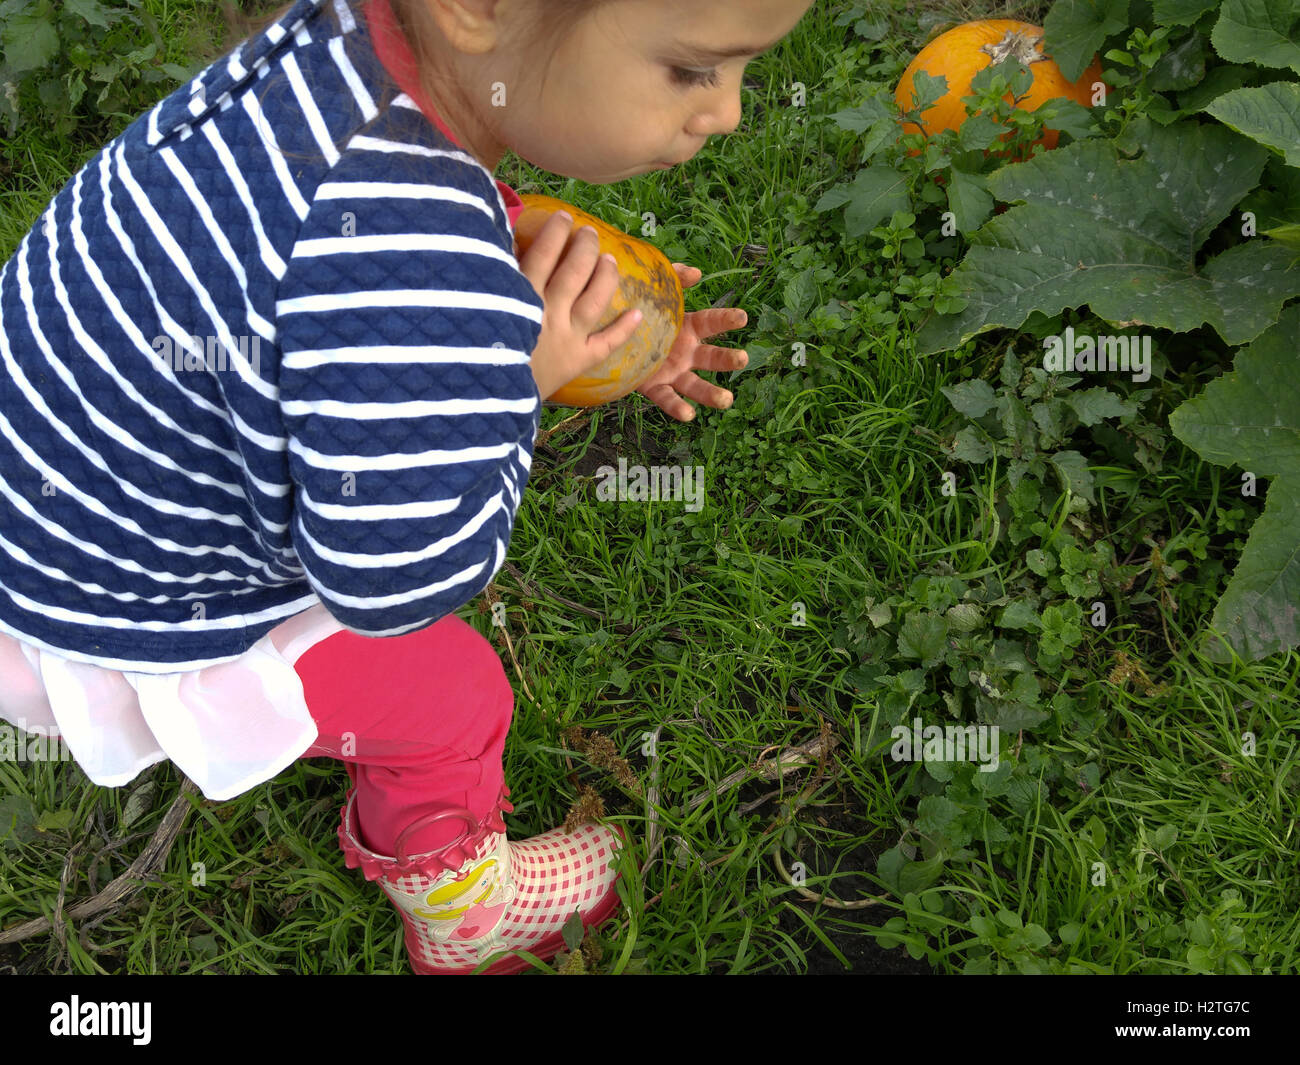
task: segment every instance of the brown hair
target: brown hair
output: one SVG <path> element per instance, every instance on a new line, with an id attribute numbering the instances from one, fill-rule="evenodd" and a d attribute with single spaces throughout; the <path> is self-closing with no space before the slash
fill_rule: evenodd
<path id="1" fill-rule="evenodd" d="M 539 51 L 545 51 L 546 57 L 538 90 L 539 94 L 544 87 L 556 51 L 561 43 L 584 18 L 608 0 L 532 0 L 533 9 L 522 26 L 511 28 L 511 38 L 531 40 Z M 434 37 L 438 32 L 424 0 L 389 0 L 395 16 L 410 45 L 420 71 L 422 85 L 427 93 L 430 86 L 449 79 L 436 70 L 432 57 Z M 269 13 L 250 15 L 235 7 L 231 0 L 223 0 L 223 10 L 229 29 L 230 38 L 226 48 L 232 48 L 246 38 L 260 33 L 294 7 L 294 2 L 285 3 Z M 346 0 L 347 5 L 359 15 L 367 0 Z M 462 93 L 461 87 L 452 82 L 450 91 Z M 331 12 L 333 4 L 327 2 L 325 10 Z"/>
<path id="2" fill-rule="evenodd" d="M 546 55 L 537 89 L 538 96 L 544 88 L 555 53 L 563 41 L 583 19 L 608 0 L 531 0 L 534 9 L 521 20 L 523 25 L 511 27 L 508 32 L 511 42 L 527 39 L 538 52 Z M 437 70 L 434 62 L 432 41 L 439 32 L 424 0 L 390 0 L 396 18 L 410 45 L 420 72 L 421 84 L 427 96 L 437 98 L 428 89 L 442 82 L 468 106 L 463 87 Z M 355 7 L 364 4 L 365 0 L 349 0 Z M 511 92 L 519 92 L 522 86 L 511 86 Z"/>

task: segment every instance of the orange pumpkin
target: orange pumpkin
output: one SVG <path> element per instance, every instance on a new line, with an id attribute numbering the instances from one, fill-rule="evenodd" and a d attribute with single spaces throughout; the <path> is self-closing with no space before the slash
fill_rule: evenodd
<path id="1" fill-rule="evenodd" d="M 906 69 L 895 92 L 895 100 L 903 112 L 914 107 L 913 80 L 918 71 L 947 78 L 948 92 L 920 115 L 922 127 L 905 120 L 904 132 L 922 132 L 929 137 L 944 129 L 958 130 L 968 117 L 961 97 L 969 95 L 972 78 L 987 66 L 1017 58 L 1033 74 L 1033 83 L 1018 106 L 1033 112 L 1050 99 L 1068 98 L 1088 107 L 1092 103 L 1093 85 L 1102 79 L 1103 70 L 1097 57 L 1077 81 L 1068 82 L 1055 63 L 1041 51 L 1042 29 L 1029 23 L 1006 19 L 991 19 L 965 23 L 945 32 L 923 48 Z M 1057 147 L 1058 131 L 1048 129 L 1036 143 L 1049 150 Z"/>
<path id="2" fill-rule="evenodd" d="M 631 308 L 641 309 L 643 318 L 630 338 L 587 374 L 570 381 L 547 400 L 552 404 L 583 407 L 604 404 L 627 395 L 658 371 L 665 361 L 684 323 L 684 296 L 680 280 L 668 259 L 657 247 L 620 231 L 570 204 L 544 195 L 522 194 L 525 210 L 518 215 L 515 225 L 516 255 L 522 257 L 552 214 L 562 209 L 574 216 L 574 232 L 590 224 L 598 235 L 600 252 L 614 255 L 619 274 L 619 286 L 597 326 L 603 329 Z"/>

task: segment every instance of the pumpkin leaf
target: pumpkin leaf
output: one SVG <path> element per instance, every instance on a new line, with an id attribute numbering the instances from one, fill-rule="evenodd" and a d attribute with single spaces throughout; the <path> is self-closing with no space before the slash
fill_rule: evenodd
<path id="1" fill-rule="evenodd" d="M 1281 153 L 1290 166 L 1300 167 L 1300 84 L 1292 82 L 1275 82 L 1270 84 L 1252 88 L 1241 88 L 1219 97 L 1203 109 L 1232 129 Z"/>
<path id="2" fill-rule="evenodd" d="M 1255 68 L 1239 65 L 1220 65 L 1211 67 L 1202 81 L 1179 94 L 1178 101 L 1179 107 L 1188 114 L 1198 111 L 1223 94 L 1256 82 L 1260 76 L 1260 72 Z"/>
<path id="3" fill-rule="evenodd" d="M 1219 6 L 1221 0 L 1153 0 L 1153 21 L 1158 25 L 1192 25 L 1205 13 Z"/>
<path id="4" fill-rule="evenodd" d="M 1258 477 L 1271 478 L 1265 509 L 1252 526 L 1250 536 L 1211 622 L 1243 659 L 1255 660 L 1300 644 L 1300 376 L 1294 373 L 1297 339 L 1300 335 L 1300 304 L 1292 304 L 1282 314 L 1276 324 L 1238 352 L 1232 371 L 1217 379 L 1171 414 L 1169 427 L 1180 440 L 1207 461 L 1226 466 L 1236 465 Z M 1231 660 L 1221 641 L 1211 636 L 1204 651 L 1215 662 Z"/>
<path id="5" fill-rule="evenodd" d="M 1159 92 L 1185 90 L 1201 82 L 1205 74 L 1205 39 L 1199 34 L 1193 33 L 1188 38 L 1161 57 L 1152 68 L 1147 80 L 1148 88 Z"/>
<path id="6" fill-rule="evenodd" d="M 970 253 L 952 274 L 954 294 L 967 300 L 961 312 L 931 318 L 917 334 L 918 350 L 927 353 L 951 349 L 992 328 L 1021 326 L 1034 310 L 1050 315 L 1086 304 L 1106 322 L 1188 331 L 1209 322 L 1229 344 L 1247 343 L 1275 321 L 1284 301 L 1300 292 L 1300 265 L 1289 248 L 1260 237 L 1245 241 L 1198 265 L 1195 253 L 1208 236 L 1258 182 L 1268 151 L 1224 127 L 1185 121 L 1166 128 L 1150 122 L 1134 125 L 1142 158 L 1122 160 L 1113 143 L 1091 138 L 1000 169 L 988 177 L 990 191 L 1001 200 L 1021 202 L 971 235 Z"/>
<path id="7" fill-rule="evenodd" d="M 980 227 L 993 212 L 994 200 L 987 190 L 987 181 L 982 175 L 967 173 L 954 167 L 950 170 L 950 179 L 947 185 L 948 203 L 958 230 L 964 233 L 972 232 Z"/>
<path id="8" fill-rule="evenodd" d="M 1068 81 L 1073 82 L 1080 78 L 1107 37 L 1127 29 L 1129 0 L 1057 0 L 1044 18 L 1044 52 L 1051 57 Z"/>
<path id="9" fill-rule="evenodd" d="M 1269 67 L 1288 67 L 1300 74 L 1300 44 L 1296 43 L 1295 25 L 1300 19 L 1300 0 L 1226 0 L 1211 36 L 1211 41 L 1221 57 L 1231 62 L 1254 63 Z"/>

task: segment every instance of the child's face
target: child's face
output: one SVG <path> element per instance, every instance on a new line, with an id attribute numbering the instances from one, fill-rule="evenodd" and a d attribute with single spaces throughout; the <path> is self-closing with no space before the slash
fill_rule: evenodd
<path id="1" fill-rule="evenodd" d="M 505 83 L 505 106 L 493 108 L 487 92 L 482 93 L 488 106 L 472 117 L 474 146 L 484 164 L 493 169 L 506 147 L 541 169 L 595 184 L 612 183 L 688 160 L 702 148 L 710 136 L 733 131 L 741 120 L 740 92 L 745 63 L 789 34 L 815 0 L 615 0 L 601 5 L 557 48 L 541 93 L 512 92 L 511 80 L 500 72 L 510 64 L 536 62 L 535 56 L 517 57 L 500 45 L 485 54 L 459 56 L 474 84 Z M 713 58 L 692 49 L 730 51 L 744 46 L 746 55 Z M 498 136 L 486 131 L 488 122 L 497 126 Z"/>

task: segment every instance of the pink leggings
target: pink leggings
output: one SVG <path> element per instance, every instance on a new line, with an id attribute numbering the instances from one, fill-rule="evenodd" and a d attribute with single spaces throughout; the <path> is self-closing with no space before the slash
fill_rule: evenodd
<path id="1" fill-rule="evenodd" d="M 357 790 L 357 815 L 363 844 L 382 856 L 391 856 L 397 835 L 420 816 L 445 805 L 463 806 L 479 817 L 491 811 L 504 783 L 503 750 L 513 711 L 513 693 L 495 648 L 454 613 L 422 630 L 399 637 L 369 638 L 342 630 L 308 649 L 294 664 L 304 686 L 305 702 L 320 731 L 317 741 L 303 756 L 342 759 Z M 444 819 L 411 834 L 403 849 L 413 856 L 441 847 L 464 831 L 462 820 Z"/>

